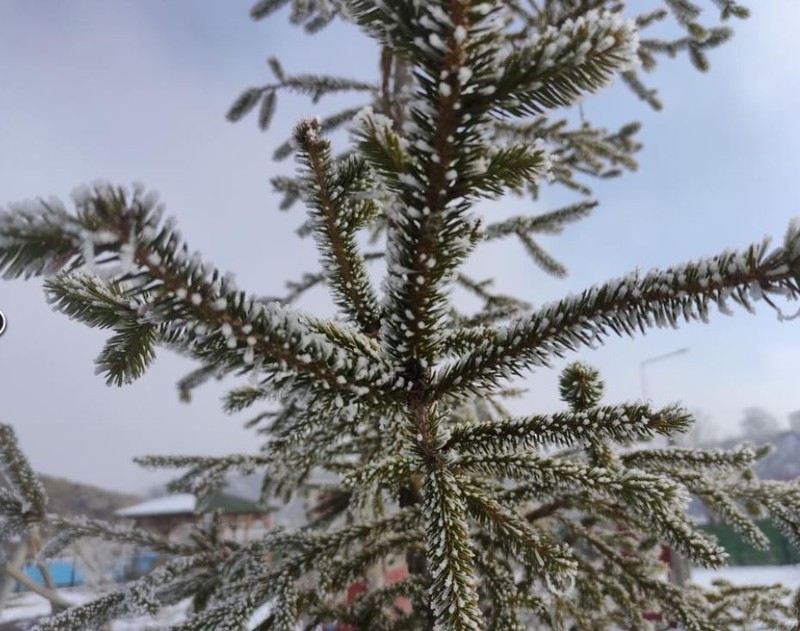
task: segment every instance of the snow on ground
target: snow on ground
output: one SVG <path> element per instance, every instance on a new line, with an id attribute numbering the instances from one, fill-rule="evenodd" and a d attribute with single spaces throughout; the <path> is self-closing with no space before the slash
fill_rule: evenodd
<path id="1" fill-rule="evenodd" d="M 721 578 L 738 585 L 750 584 L 767 585 L 779 583 L 791 589 L 800 589 L 800 564 L 791 566 L 735 567 L 712 570 L 697 568 L 692 569 L 691 582 L 703 587 L 710 587 L 714 578 Z M 4 611 L 0 612 L 0 623 L 48 615 L 50 610 L 48 602 L 38 595 L 28 592 L 14 596 Z M 188 602 L 165 608 L 159 616 L 158 622 L 162 624 L 175 624 L 184 618 L 188 606 Z M 136 618 L 114 622 L 113 631 L 138 631 L 153 623 L 151 618 Z M 78 589 L 61 591 L 60 593 L 77 604 L 91 599 L 92 594 Z M 270 609 L 268 604 L 258 609 L 248 625 L 251 630 L 267 617 Z"/>
<path id="2" fill-rule="evenodd" d="M 0 612 L 0 622 L 5 622 L 19 620 L 24 620 L 35 617 L 45 616 L 50 613 L 50 606 L 49 601 L 38 595 L 32 592 L 23 592 L 18 594 L 12 595 L 5 609 Z M 88 593 L 75 590 L 59 590 L 59 594 L 67 600 L 75 604 L 79 604 L 87 601 L 91 599 L 92 595 Z"/>
<path id="3" fill-rule="evenodd" d="M 0 621 L 5 622 L 17 620 L 22 620 L 37 616 L 46 615 L 49 611 L 49 604 L 41 597 L 32 593 L 26 593 L 13 596 L 4 610 L 0 614 Z"/>
<path id="4" fill-rule="evenodd" d="M 759 585 L 769 585 L 780 583 L 791 589 L 800 589 L 800 565 L 788 565 L 786 566 L 773 566 L 731 567 L 713 570 L 695 567 L 692 571 L 691 582 L 703 587 L 711 587 L 711 581 L 717 578 L 724 579 L 736 585 L 754 584 Z"/>
<path id="5" fill-rule="evenodd" d="M 189 602 L 187 601 L 175 605 L 166 607 L 160 611 L 156 620 L 159 625 L 168 625 L 180 623 L 185 619 Z M 112 631 L 138 631 L 145 628 L 149 625 L 155 624 L 152 617 L 141 617 L 131 619 L 115 621 L 112 625 Z"/>
<path id="6" fill-rule="evenodd" d="M 4 611 L 0 612 L 0 623 L 27 620 L 33 618 L 50 615 L 50 604 L 42 597 L 30 592 L 26 592 L 12 597 Z M 115 621 L 112 625 L 113 631 L 138 631 L 156 622 L 162 625 L 177 624 L 185 619 L 189 603 L 188 600 L 178 604 L 162 609 L 155 621 L 150 617 L 141 617 Z M 92 599 L 92 594 L 79 589 L 60 590 L 60 594 L 77 605 Z M 248 629 L 253 629 L 267 618 L 271 610 L 270 605 L 266 604 L 258 608 L 254 613 L 248 625 Z"/>

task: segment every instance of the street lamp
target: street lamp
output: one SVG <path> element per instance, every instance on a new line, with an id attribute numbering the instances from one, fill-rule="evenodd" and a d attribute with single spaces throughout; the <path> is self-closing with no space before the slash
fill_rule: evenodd
<path id="1" fill-rule="evenodd" d="M 689 350 L 689 348 L 680 348 L 680 349 L 644 360 L 640 364 L 640 373 L 642 398 L 647 401 L 647 386 L 645 369 L 648 365 L 672 358 L 681 355 L 686 354 Z"/>

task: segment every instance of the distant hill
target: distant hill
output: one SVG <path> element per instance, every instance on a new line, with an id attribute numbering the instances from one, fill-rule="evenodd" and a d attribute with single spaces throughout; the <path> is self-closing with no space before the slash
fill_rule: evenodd
<path id="1" fill-rule="evenodd" d="M 141 498 L 135 495 L 106 490 L 95 486 L 78 483 L 62 478 L 39 474 L 49 498 L 49 510 L 54 513 L 69 517 L 82 515 L 93 518 L 106 520 L 112 518 L 116 510 L 141 501 Z"/>

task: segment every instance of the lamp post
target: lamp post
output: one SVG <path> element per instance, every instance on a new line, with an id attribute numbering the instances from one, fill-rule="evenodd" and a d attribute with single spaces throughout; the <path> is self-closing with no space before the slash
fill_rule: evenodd
<path id="1" fill-rule="evenodd" d="M 646 373 L 645 368 L 651 364 L 663 361 L 681 355 L 686 354 L 689 350 L 689 348 L 680 348 L 672 352 L 649 358 L 640 362 L 640 373 L 642 397 L 645 401 L 647 398 L 647 390 Z"/>
<path id="2" fill-rule="evenodd" d="M 691 575 L 691 569 L 686 559 L 675 550 L 667 546 L 663 546 L 662 559 L 668 563 L 670 571 L 670 580 L 674 584 L 682 588 L 687 583 Z M 647 400 L 647 392 L 646 367 L 652 364 L 673 358 L 687 353 L 689 349 L 684 347 L 671 352 L 643 360 L 640 364 L 640 373 L 642 396 L 644 400 Z"/>

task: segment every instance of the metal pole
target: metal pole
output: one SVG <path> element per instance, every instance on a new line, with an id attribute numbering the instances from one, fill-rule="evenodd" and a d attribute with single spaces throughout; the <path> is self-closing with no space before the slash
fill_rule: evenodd
<path id="1" fill-rule="evenodd" d="M 691 569 L 687 560 L 674 549 L 669 547 L 669 562 L 670 574 L 669 578 L 672 583 L 682 588 L 691 579 Z M 647 400 L 646 366 L 684 354 L 688 352 L 689 348 L 681 348 L 671 352 L 653 357 L 640 362 L 640 373 L 642 396 L 644 400 Z"/>
<path id="2" fill-rule="evenodd" d="M 684 347 L 668 353 L 646 359 L 640 362 L 640 374 L 642 397 L 646 401 L 648 397 L 647 390 L 646 373 L 645 369 L 648 365 L 675 357 L 687 353 L 690 349 Z"/>

